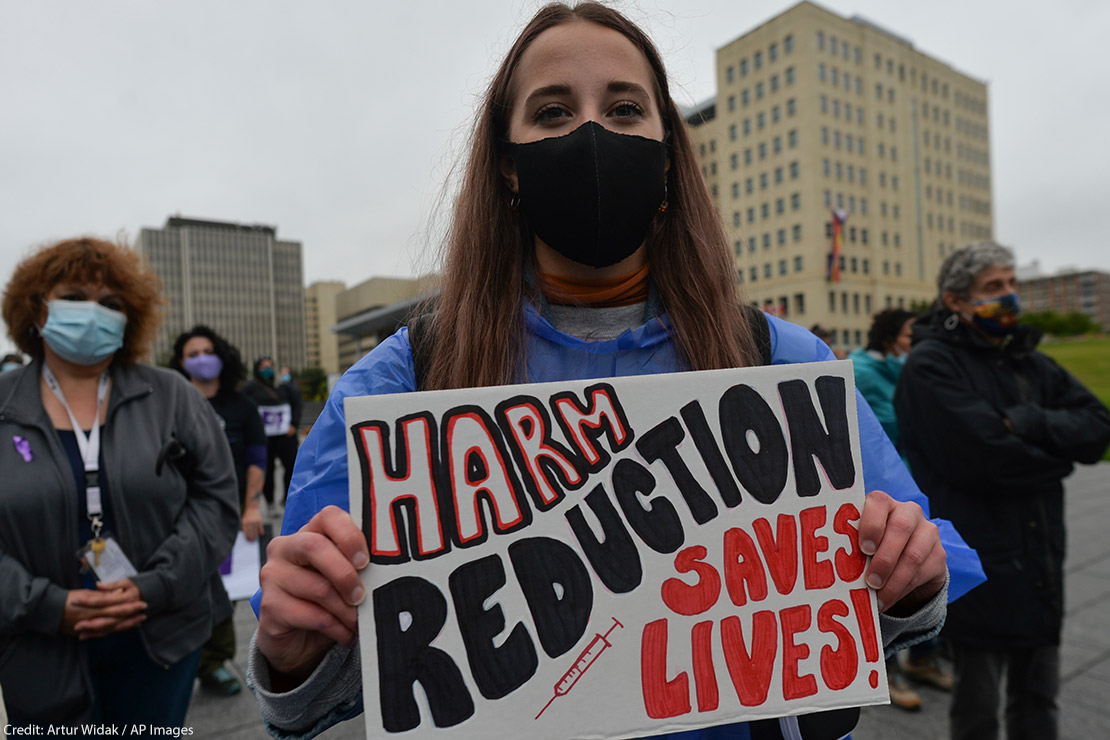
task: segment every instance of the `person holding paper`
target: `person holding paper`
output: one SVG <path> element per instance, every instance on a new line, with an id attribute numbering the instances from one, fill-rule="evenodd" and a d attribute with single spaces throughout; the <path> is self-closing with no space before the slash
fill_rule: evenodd
<path id="1" fill-rule="evenodd" d="M 284 473 L 283 497 L 287 496 L 299 442 L 297 433 L 303 401 L 299 389 L 289 380 L 281 379 L 280 384 L 275 384 L 276 371 L 273 359 L 265 355 L 254 362 L 252 379 L 242 387 L 242 392 L 258 406 L 268 440 L 268 455 L 263 494 L 268 506 L 274 506 L 274 488 L 275 460 L 281 460 Z"/>
<path id="2" fill-rule="evenodd" d="M 1094 464 L 1110 445 L 1110 411 L 1072 375 L 1036 349 L 1041 332 L 1022 324 L 1012 251 L 991 242 L 977 242 L 949 254 L 937 274 L 938 296 L 932 311 L 914 325 L 912 348 L 895 395 L 895 407 L 907 460 L 936 512 L 951 519 L 979 553 L 988 581 L 952 608 L 945 632 L 954 654 L 955 682 L 949 716 L 953 740 L 998 738 L 1002 675 L 1006 675 L 1005 722 L 1008 739 L 1057 737 L 1056 696 L 1059 684 L 1059 649 L 1064 609 L 1064 480 L 1078 463 Z"/>
<path id="3" fill-rule="evenodd" d="M 74 238 L 44 248 L 27 257 L 16 268 L 4 292 L 2 311 L 12 341 L 33 360 L 26 366 L 0 375 L 0 470 L 3 476 L 0 516 L 0 679 L 12 724 L 91 722 L 181 727 L 188 708 L 201 647 L 211 632 L 214 593 L 220 586 L 216 568 L 230 550 L 239 524 L 232 459 L 214 413 L 199 393 L 175 373 L 138 362 L 148 351 L 159 319 L 159 282 L 131 248 L 91 238 Z"/>
<path id="4" fill-rule="evenodd" d="M 238 350 L 208 327 L 199 325 L 179 335 L 175 341 L 169 366 L 186 376 L 208 401 L 217 415 L 232 452 L 238 484 L 242 531 L 247 540 L 253 542 L 262 534 L 263 526 L 259 505 L 266 465 L 267 441 L 257 406 L 236 388 L 243 376 L 243 368 Z M 241 692 L 241 684 L 223 665 L 234 657 L 236 640 L 232 605 L 222 587 L 216 595 L 221 601 L 212 635 L 202 651 L 198 674 L 202 687 L 216 695 L 231 696 Z"/>
<path id="5" fill-rule="evenodd" d="M 493 79 L 480 111 L 448 241 L 442 293 L 416 333 L 403 328 L 364 357 L 341 378 L 300 452 L 280 537 L 271 544 L 261 576 L 260 615 L 248 676 L 271 732 L 306 736 L 362 710 L 355 608 L 366 597 L 357 573 L 369 563 L 367 542 L 345 511 L 348 493 L 346 426 L 342 406 L 346 396 L 725 368 L 833 359 L 828 346 L 801 327 L 741 307 L 729 250 L 657 51 L 641 30 L 620 14 L 598 3 L 584 3 L 572 8 L 559 4 L 542 8 L 518 37 Z M 865 483 L 872 489 L 860 522 L 862 549 L 873 556 L 869 574 L 882 606 L 884 641 L 896 647 L 935 634 L 944 618 L 947 574 L 939 527 L 922 516 L 922 499 L 874 416 L 859 402 Z M 952 593 L 961 593 L 979 581 L 970 557 L 953 572 Z M 749 737 L 744 723 L 685 734 L 687 738 Z M 945 528 L 945 544 L 967 556 L 955 531 Z"/>

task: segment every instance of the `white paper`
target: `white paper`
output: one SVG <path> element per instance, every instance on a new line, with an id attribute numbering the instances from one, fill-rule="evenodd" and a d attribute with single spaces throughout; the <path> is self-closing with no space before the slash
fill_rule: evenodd
<path id="1" fill-rule="evenodd" d="M 223 583 L 230 599 L 234 601 L 248 599 L 259 589 L 260 553 L 260 540 L 256 538 L 253 542 L 248 541 L 241 530 L 239 530 L 232 551 L 222 569 L 226 570 L 226 565 L 230 560 L 230 572 L 222 574 Z"/>
<path id="2" fill-rule="evenodd" d="M 537 740 L 632 737 L 888 701 L 875 598 L 861 579 L 865 562 L 854 535 L 864 491 L 851 363 L 833 362 L 345 399 L 353 518 L 366 532 L 374 564 L 361 573 L 369 595 L 359 611 L 367 737 L 526 737 Z"/>

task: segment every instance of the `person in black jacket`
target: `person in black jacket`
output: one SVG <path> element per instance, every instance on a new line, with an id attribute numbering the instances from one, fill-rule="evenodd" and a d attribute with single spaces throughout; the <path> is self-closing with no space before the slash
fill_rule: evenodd
<path id="1" fill-rule="evenodd" d="M 284 471 L 283 503 L 288 490 L 299 444 L 298 429 L 303 401 L 299 389 L 290 381 L 282 380 L 280 384 L 275 384 L 276 370 L 272 357 L 262 356 L 255 361 L 253 369 L 253 379 L 242 387 L 242 392 L 258 405 L 268 441 L 268 456 L 263 496 L 271 508 L 274 503 L 274 483 L 275 459 L 280 460 Z"/>
<path id="2" fill-rule="evenodd" d="M 999 690 L 1003 672 L 1007 678 L 1006 725 L 1008 738 L 1055 738 L 1060 639 L 1063 614 L 1064 507 L 1062 482 L 1076 463 L 1097 463 L 1110 443 L 1110 412 L 1080 382 L 1035 348 L 1041 334 L 1021 322 L 1012 252 L 989 241 L 958 249 L 943 262 L 938 278 L 939 297 L 931 313 L 914 324 L 913 345 L 894 398 L 904 452 L 917 481 L 929 498 L 933 515 L 950 519 L 979 555 L 989 580 L 950 606 L 945 632 L 953 647 L 956 677 L 950 716 L 952 740 L 997 738 Z"/>

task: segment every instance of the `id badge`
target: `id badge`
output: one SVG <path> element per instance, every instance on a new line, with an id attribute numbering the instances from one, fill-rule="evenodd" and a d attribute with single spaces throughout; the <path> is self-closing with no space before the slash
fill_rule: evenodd
<path id="1" fill-rule="evenodd" d="M 79 552 L 84 565 L 91 569 L 99 581 L 106 583 L 132 577 L 138 573 L 118 544 L 111 536 L 103 538 L 103 549 L 97 548 L 92 541 L 84 545 Z M 96 549 L 100 549 L 98 555 Z"/>

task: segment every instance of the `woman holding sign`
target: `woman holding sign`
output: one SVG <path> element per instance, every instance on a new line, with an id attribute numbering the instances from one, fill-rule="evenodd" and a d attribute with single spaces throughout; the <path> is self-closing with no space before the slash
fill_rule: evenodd
<path id="1" fill-rule="evenodd" d="M 129 247 L 89 238 L 63 241 L 34 253 L 17 266 L 3 297 L 3 318 L 18 349 L 33 358 L 28 366 L 0 375 L 0 594 L 0 680 L 12 723 L 94 723 L 181 727 L 189 704 L 201 647 L 212 629 L 213 594 L 222 589 L 216 568 L 230 550 L 239 524 L 234 467 L 217 419 L 202 396 L 175 372 L 140 364 L 157 327 L 160 300 L 158 279 Z"/>
<path id="2" fill-rule="evenodd" d="M 286 732 L 335 722 L 361 711 L 355 607 L 366 597 L 357 572 L 369 564 L 367 541 L 348 516 L 347 434 L 342 401 L 348 396 L 727 368 L 833 359 L 828 347 L 802 328 L 741 310 L 729 250 L 657 52 L 643 33 L 620 14 L 593 2 L 572 8 L 555 4 L 542 9 L 520 34 L 493 79 L 479 115 L 448 242 L 442 292 L 431 315 L 387 339 L 343 376 L 302 448 L 280 537 L 273 542 L 261 578 L 260 623 L 250 669 L 265 719 L 272 728 Z M 922 516 L 921 497 L 867 406 L 859 404 L 865 482 L 871 490 L 859 526 L 861 549 L 873 555 L 867 576 L 882 606 L 885 643 L 923 639 L 939 629 L 945 611 L 946 556 L 936 527 Z M 731 737 L 749 737 L 748 726 L 741 724 L 689 734 L 708 739 L 717 729 Z"/>

